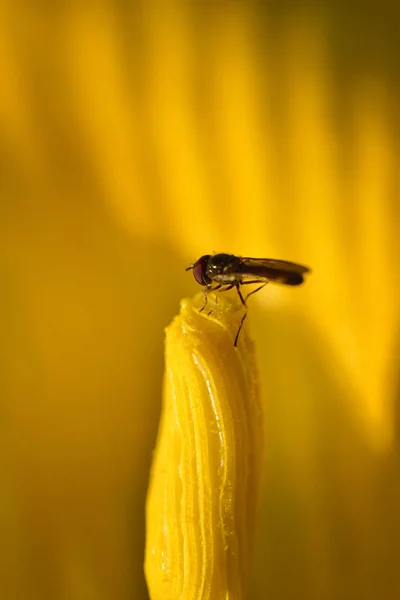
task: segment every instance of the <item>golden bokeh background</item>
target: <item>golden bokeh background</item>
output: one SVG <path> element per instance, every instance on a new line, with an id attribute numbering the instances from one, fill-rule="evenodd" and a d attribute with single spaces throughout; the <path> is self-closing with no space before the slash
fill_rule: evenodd
<path id="1" fill-rule="evenodd" d="M 180 298 L 197 290 L 184 267 L 203 253 L 226 251 L 249 256 L 271 256 L 310 264 L 314 273 L 302 290 L 265 289 L 252 303 L 249 322 L 257 344 L 265 405 L 267 446 L 264 495 L 256 552 L 252 592 L 254 598 L 391 600 L 400 598 L 399 439 L 399 281 L 400 219 L 399 132 L 400 67 L 399 7 L 387 0 L 374 7 L 326 0 L 313 8 L 306 3 L 179 0 L 42 2 L 2 0 L 0 11 L 1 32 L 0 155 L 1 364 L 0 595 L 4 599 L 77 600 L 146 599 L 143 571 L 145 494 L 160 409 L 163 365 L 163 329 L 177 311 Z"/>

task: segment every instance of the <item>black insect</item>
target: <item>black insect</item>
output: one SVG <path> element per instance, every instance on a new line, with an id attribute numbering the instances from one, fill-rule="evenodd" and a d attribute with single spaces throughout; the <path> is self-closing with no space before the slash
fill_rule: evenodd
<path id="1" fill-rule="evenodd" d="M 239 257 L 223 253 L 211 255 L 204 255 L 185 270 L 193 270 L 194 279 L 201 285 L 205 287 L 205 301 L 200 313 L 204 310 L 208 301 L 207 293 L 211 291 L 226 291 L 236 287 L 241 302 L 245 308 L 245 312 L 241 320 L 233 346 L 237 346 L 239 335 L 247 314 L 247 308 L 246 301 L 248 297 L 260 290 L 270 282 L 293 286 L 303 283 L 305 273 L 311 272 L 309 268 L 298 264 L 286 261 L 266 258 Z M 252 291 L 244 298 L 240 289 L 242 285 L 262 283 L 256 289 Z"/>

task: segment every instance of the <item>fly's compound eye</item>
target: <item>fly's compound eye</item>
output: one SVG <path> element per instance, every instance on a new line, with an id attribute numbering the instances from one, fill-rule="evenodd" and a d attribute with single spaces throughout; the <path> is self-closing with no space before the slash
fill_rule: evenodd
<path id="1" fill-rule="evenodd" d="M 193 274 L 195 279 L 199 284 L 204 286 L 208 284 L 208 278 L 205 273 L 206 268 L 208 260 L 210 257 L 210 255 L 205 255 L 196 261 L 193 267 Z"/>

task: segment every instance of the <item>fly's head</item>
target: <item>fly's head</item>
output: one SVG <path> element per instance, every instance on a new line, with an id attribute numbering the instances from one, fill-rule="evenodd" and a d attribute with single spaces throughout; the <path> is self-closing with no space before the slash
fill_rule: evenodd
<path id="1" fill-rule="evenodd" d="M 193 270 L 193 275 L 197 283 L 203 286 L 207 286 L 207 285 L 211 284 L 212 280 L 207 276 L 207 264 L 210 258 L 210 255 L 204 255 L 198 259 L 194 264 L 189 266 L 186 270 Z"/>

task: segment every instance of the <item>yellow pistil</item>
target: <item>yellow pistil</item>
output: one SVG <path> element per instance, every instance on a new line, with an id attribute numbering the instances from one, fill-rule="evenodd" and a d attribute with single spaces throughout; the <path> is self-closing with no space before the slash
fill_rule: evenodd
<path id="1" fill-rule="evenodd" d="M 237 349 L 232 345 L 243 311 L 242 307 L 221 295 L 211 315 L 205 313 L 215 305 L 216 296 L 211 295 L 208 307 L 202 314 L 198 312 L 204 296 L 182 300 L 180 313 L 166 330 L 166 365 L 162 414 L 147 500 L 147 525 L 145 571 L 151 600 L 239 600 L 247 596 L 249 572 L 262 465 L 263 422 L 253 344 L 247 333 L 246 324 L 241 332 Z"/>

